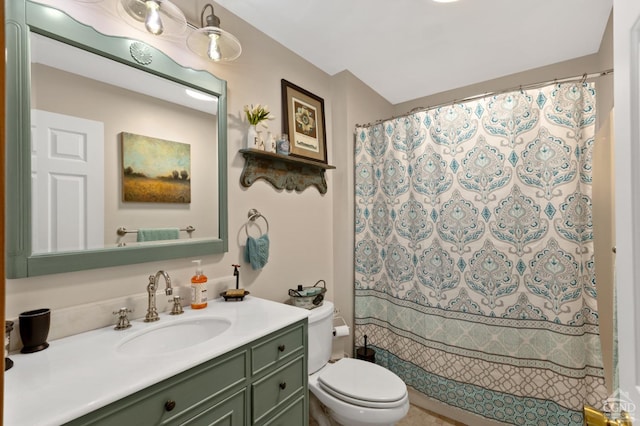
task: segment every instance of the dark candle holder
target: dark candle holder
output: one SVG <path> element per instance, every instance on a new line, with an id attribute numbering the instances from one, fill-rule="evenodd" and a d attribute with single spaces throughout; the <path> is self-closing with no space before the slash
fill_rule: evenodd
<path id="1" fill-rule="evenodd" d="M 46 349 L 49 345 L 46 340 L 48 336 L 50 324 L 50 309 L 44 308 L 35 310 L 24 312 L 19 315 L 19 330 L 23 345 L 21 353 L 34 353 Z"/>

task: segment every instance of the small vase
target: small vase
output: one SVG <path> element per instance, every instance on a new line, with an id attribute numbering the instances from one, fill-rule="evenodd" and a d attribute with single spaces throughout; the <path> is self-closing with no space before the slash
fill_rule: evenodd
<path id="1" fill-rule="evenodd" d="M 287 134 L 284 134 L 280 135 L 276 143 L 276 151 L 278 154 L 285 155 L 289 155 L 290 147 L 290 145 Z"/>
<path id="2" fill-rule="evenodd" d="M 260 132 L 258 132 L 255 125 L 250 125 L 247 134 L 247 148 L 251 149 L 255 149 L 264 150 L 264 144 L 261 138 Z"/>
<path id="3" fill-rule="evenodd" d="M 265 147 L 264 148 L 266 152 L 276 153 L 276 141 L 274 137 L 271 132 L 268 132 L 268 136 L 267 137 L 264 145 Z"/>

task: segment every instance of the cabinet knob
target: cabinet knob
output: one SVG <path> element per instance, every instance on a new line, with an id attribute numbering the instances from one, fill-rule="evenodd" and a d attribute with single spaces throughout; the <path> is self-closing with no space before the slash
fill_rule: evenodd
<path id="1" fill-rule="evenodd" d="M 281 352 L 284 352 L 285 348 L 285 346 L 286 345 L 282 344 L 278 346 L 278 350 Z"/>
<path id="2" fill-rule="evenodd" d="M 176 402 L 172 400 L 168 400 L 165 404 L 165 410 L 168 412 L 172 411 L 176 406 Z"/>
<path id="3" fill-rule="evenodd" d="M 282 390 L 286 389 L 286 382 L 281 382 L 279 385 L 280 389 Z"/>

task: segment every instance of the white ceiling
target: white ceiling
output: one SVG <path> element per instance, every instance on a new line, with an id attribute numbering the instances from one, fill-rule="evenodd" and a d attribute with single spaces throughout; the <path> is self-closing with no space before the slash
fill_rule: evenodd
<path id="1" fill-rule="evenodd" d="M 523 71 L 591 54 L 598 52 L 612 6 L 612 0 L 460 0 L 455 3 L 438 3 L 428 0 L 216 0 L 217 3 L 332 76 L 343 70 L 349 71 L 393 104 L 410 100 Z M 191 18 L 200 21 L 199 12 L 206 0 L 175 0 Z"/>

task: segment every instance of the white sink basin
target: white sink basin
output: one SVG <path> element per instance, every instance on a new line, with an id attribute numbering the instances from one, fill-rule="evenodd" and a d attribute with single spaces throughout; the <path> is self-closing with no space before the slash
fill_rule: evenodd
<path id="1" fill-rule="evenodd" d="M 207 341 L 216 337 L 223 333 L 231 326 L 231 322 L 225 318 L 215 317 L 199 317 L 195 318 L 187 318 L 174 320 L 165 324 L 159 323 L 151 328 L 129 336 L 119 343 L 117 347 L 117 352 L 128 355 L 141 355 L 145 356 L 163 354 L 184 349 Z"/>

